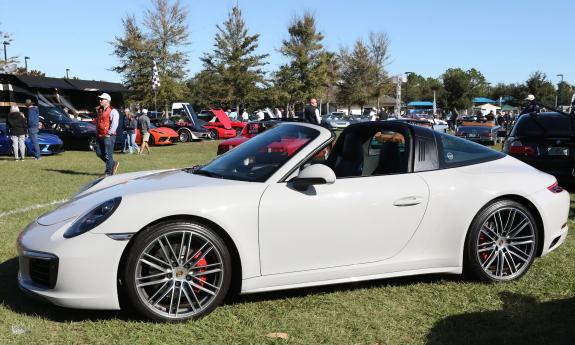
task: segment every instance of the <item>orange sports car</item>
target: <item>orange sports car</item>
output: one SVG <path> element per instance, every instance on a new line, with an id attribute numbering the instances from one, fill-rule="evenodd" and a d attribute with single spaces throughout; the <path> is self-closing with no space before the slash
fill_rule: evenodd
<path id="1" fill-rule="evenodd" d="M 173 144 L 177 142 L 179 137 L 177 132 L 167 127 L 155 127 L 152 123 L 150 131 L 149 145 L 169 145 Z M 136 142 L 139 146 L 141 143 L 141 136 L 140 131 L 136 128 Z"/>

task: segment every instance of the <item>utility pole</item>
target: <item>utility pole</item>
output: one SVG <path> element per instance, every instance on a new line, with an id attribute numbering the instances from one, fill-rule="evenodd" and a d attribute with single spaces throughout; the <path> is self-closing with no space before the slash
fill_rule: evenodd
<path id="1" fill-rule="evenodd" d="M 11 44 L 9 43 L 11 42 L 5 41 L 3 43 L 4 49 L 4 53 L 5 63 L 7 63 L 7 53 L 6 46 Z"/>
<path id="2" fill-rule="evenodd" d="M 66 79 L 69 79 L 69 77 L 68 73 L 70 69 L 68 68 L 66 68 Z"/>
<path id="3" fill-rule="evenodd" d="M 564 75 L 562 74 L 557 74 L 558 77 L 561 77 L 561 81 L 558 85 L 558 100 L 559 104 L 556 104 L 556 109 L 558 105 L 562 105 L 562 98 L 561 87 L 563 83 L 563 79 Z"/>
<path id="4" fill-rule="evenodd" d="M 28 73 L 27 62 L 28 59 L 31 59 L 27 56 L 26 55 L 24 59 L 25 61 L 25 68 L 26 74 Z"/>

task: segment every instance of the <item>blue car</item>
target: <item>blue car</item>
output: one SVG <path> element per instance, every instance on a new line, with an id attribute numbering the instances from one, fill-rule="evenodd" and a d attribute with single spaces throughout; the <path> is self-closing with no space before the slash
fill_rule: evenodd
<path id="1" fill-rule="evenodd" d="M 40 150 L 41 155 L 51 155 L 59 153 L 63 151 L 63 143 L 61 139 L 57 136 L 52 134 L 44 133 L 39 133 L 38 138 Z M 7 132 L 6 125 L 5 123 L 0 123 L 0 155 L 12 155 L 12 142 L 10 137 Z M 34 148 L 32 142 L 30 138 L 26 138 L 25 142 L 26 150 L 26 155 L 30 156 L 34 156 Z"/>

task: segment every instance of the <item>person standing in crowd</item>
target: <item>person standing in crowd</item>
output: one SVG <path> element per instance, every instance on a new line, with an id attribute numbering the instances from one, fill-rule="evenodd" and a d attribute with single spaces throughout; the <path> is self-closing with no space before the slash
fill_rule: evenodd
<path id="1" fill-rule="evenodd" d="M 9 135 L 10 134 L 13 146 L 14 157 L 16 161 L 20 160 L 24 160 L 25 154 L 25 143 L 24 143 L 27 130 L 27 126 L 26 119 L 17 106 L 11 106 L 10 111 L 7 117 L 6 124 Z"/>
<path id="2" fill-rule="evenodd" d="M 258 121 L 264 120 L 265 118 L 265 116 L 264 112 L 260 109 L 262 108 L 258 108 L 256 112 L 257 120 Z"/>
<path id="3" fill-rule="evenodd" d="M 147 108 L 142 110 L 142 115 L 138 118 L 137 122 L 137 126 L 141 134 L 142 142 L 139 152 L 140 156 L 146 149 L 148 154 L 150 154 L 150 150 L 148 142 L 150 134 L 149 132 L 151 125 L 149 117 L 147 116 L 148 112 Z"/>
<path id="4" fill-rule="evenodd" d="M 136 135 L 135 131 L 137 127 L 137 121 L 134 115 L 129 108 L 125 108 L 124 113 L 125 114 L 124 127 L 126 131 L 127 139 L 127 144 L 129 153 L 132 154 L 134 150 L 135 153 L 139 152 L 139 148 L 136 144 Z"/>
<path id="5" fill-rule="evenodd" d="M 320 124 L 321 120 L 317 106 L 317 100 L 314 98 L 312 98 L 307 106 L 305 107 L 304 112 L 304 122 L 306 122 L 314 124 Z"/>
<path id="6" fill-rule="evenodd" d="M 276 118 L 282 118 L 282 113 L 280 109 L 281 108 L 275 108 L 274 110 L 274 114 Z"/>
<path id="7" fill-rule="evenodd" d="M 97 128 L 97 137 L 96 154 L 105 164 L 105 176 L 110 176 L 116 173 L 120 162 L 113 160 L 113 155 L 114 147 L 119 120 L 119 112 L 110 105 L 111 97 L 108 93 L 103 93 L 98 97 L 100 105 L 97 110 L 96 126 Z"/>
<path id="8" fill-rule="evenodd" d="M 39 125 L 39 111 L 38 107 L 34 105 L 31 99 L 26 99 L 25 103 L 27 108 L 27 115 L 28 133 L 32 142 L 34 149 L 35 160 L 41 159 L 41 155 L 40 150 L 38 139 Z"/>

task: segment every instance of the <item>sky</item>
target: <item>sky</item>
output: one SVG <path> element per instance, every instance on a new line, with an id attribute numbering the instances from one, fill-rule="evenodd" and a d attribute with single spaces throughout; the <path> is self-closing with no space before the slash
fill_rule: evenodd
<path id="1" fill-rule="evenodd" d="M 190 32 L 190 45 L 183 48 L 189 59 L 187 67 L 190 77 L 202 68 L 199 58 L 213 48 L 216 25 L 224 23 L 233 5 L 239 5 L 250 34 L 260 33 L 258 53 L 269 53 L 267 70 L 274 70 L 286 61 L 278 51 L 283 40 L 288 38 L 287 27 L 293 19 L 307 11 L 315 15 L 318 30 L 324 35 L 324 46 L 331 51 L 339 51 L 341 47 L 352 47 L 357 38 L 367 41 L 370 31 L 387 33 L 390 39 L 390 62 L 386 69 L 392 75 L 414 72 L 425 77 L 439 77 L 447 68 L 478 69 L 492 85 L 500 82 L 511 83 L 523 83 L 534 71 L 543 71 L 554 84 L 561 80 L 560 73 L 569 84 L 575 84 L 575 28 L 571 15 L 575 15 L 575 0 L 353 0 L 179 0 L 189 11 L 187 24 Z M 24 57 L 28 56 L 28 68 L 40 70 L 50 77 L 64 77 L 68 68 L 70 76 L 82 79 L 121 82 L 122 76 L 109 70 L 119 62 L 112 52 L 112 40 L 123 35 L 122 19 L 131 14 L 141 21 L 145 10 L 152 7 L 152 0 L 104 0 L 94 1 L 72 0 L 32 0 L 22 1 L 0 0 L 0 31 L 10 33 L 13 40 L 6 48 L 8 57 L 16 57 L 24 67 Z"/>

